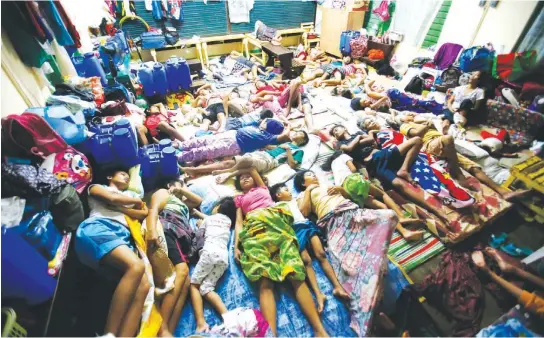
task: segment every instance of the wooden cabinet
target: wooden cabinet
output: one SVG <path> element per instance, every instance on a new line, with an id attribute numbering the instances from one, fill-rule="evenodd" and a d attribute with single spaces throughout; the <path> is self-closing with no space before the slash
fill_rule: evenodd
<path id="1" fill-rule="evenodd" d="M 365 12 L 363 11 L 352 11 L 320 7 L 322 14 L 321 34 L 320 37 L 321 41 L 320 43 L 321 49 L 328 53 L 338 57 L 342 56 L 339 49 L 341 31 L 352 30 L 359 30 L 363 27 Z"/>

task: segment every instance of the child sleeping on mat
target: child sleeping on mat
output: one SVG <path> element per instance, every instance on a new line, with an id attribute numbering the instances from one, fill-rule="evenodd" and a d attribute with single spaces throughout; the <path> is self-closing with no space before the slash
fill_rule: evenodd
<path id="1" fill-rule="evenodd" d="M 209 328 L 204 317 L 202 297 L 204 297 L 220 315 L 225 314 L 228 310 L 218 294 L 214 291 L 218 280 L 222 277 L 228 266 L 228 244 L 230 237 L 232 225 L 236 223 L 236 206 L 232 197 L 225 197 L 219 201 L 213 210 L 211 216 L 204 215 L 195 209 L 195 212 L 198 217 L 203 218 L 200 228 L 205 229 L 204 242 L 204 246 L 200 253 L 200 258 L 191 275 L 191 285 L 190 294 L 197 325 L 196 332 L 206 332 Z"/>

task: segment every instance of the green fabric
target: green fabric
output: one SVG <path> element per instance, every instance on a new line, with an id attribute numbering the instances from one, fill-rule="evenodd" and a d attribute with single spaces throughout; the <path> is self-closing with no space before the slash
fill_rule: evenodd
<path id="1" fill-rule="evenodd" d="M 266 150 L 266 152 L 278 161 L 278 163 L 282 164 L 287 162 L 287 159 L 286 150 L 282 148 L 278 147 L 275 148 L 270 150 Z M 302 161 L 304 153 L 299 147 L 291 143 L 286 144 L 290 147 L 295 161 L 300 164 Z"/>
<path id="2" fill-rule="evenodd" d="M 18 55 L 26 66 L 40 68 L 43 64 L 50 56 L 42 47 L 32 33 L 33 31 L 32 25 L 25 14 L 24 4 L 23 2 L 7 1 L 2 3 L 2 12 L 1 17 L 2 27 L 6 32 Z"/>
<path id="3" fill-rule="evenodd" d="M 355 173 L 350 175 L 344 180 L 343 187 L 348 193 L 350 196 L 352 201 L 359 205 L 359 206 L 363 206 L 364 202 L 368 197 L 370 186 L 370 181 L 366 180 L 360 173 Z"/>
<path id="4" fill-rule="evenodd" d="M 305 280 L 305 268 L 300 256 L 296 236 L 292 227 L 293 223 L 293 217 L 289 207 L 285 203 L 270 207 L 254 210 L 247 214 L 242 230 L 239 235 L 240 240 L 243 250 L 240 261 L 243 272 L 250 281 L 256 281 L 264 277 L 280 283 L 287 278 L 301 281 Z"/>
<path id="5" fill-rule="evenodd" d="M 395 11 L 396 5 L 394 1 L 390 1 L 388 9 L 390 15 L 389 19 L 385 21 L 381 21 L 378 26 L 377 36 L 382 36 L 383 34 L 389 30 L 392 20 Z"/>
<path id="6" fill-rule="evenodd" d="M 443 2 L 432 23 L 426 35 L 422 44 L 422 48 L 426 48 L 437 44 L 443 28 L 444 24 L 449 12 L 451 5 L 451 1 L 443 1 Z"/>
<path id="7" fill-rule="evenodd" d="M 166 210 L 171 211 L 180 215 L 183 217 L 189 218 L 189 209 L 185 203 L 175 196 L 170 194 L 166 204 L 164 208 Z"/>

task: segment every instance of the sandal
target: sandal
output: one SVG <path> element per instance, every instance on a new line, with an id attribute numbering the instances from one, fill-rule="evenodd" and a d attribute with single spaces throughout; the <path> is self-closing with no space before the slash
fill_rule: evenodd
<path id="1" fill-rule="evenodd" d="M 507 238 L 507 234 L 503 232 L 503 233 L 498 234 L 500 235 L 491 234 L 491 238 L 489 242 L 489 245 L 493 248 L 497 249 L 501 247 L 501 246 L 505 244 Z"/>
<path id="2" fill-rule="evenodd" d="M 500 246 L 500 250 L 504 252 L 513 257 L 522 257 L 531 255 L 534 252 L 531 249 L 522 247 L 518 247 L 511 243 L 508 243 L 508 244 Z"/>

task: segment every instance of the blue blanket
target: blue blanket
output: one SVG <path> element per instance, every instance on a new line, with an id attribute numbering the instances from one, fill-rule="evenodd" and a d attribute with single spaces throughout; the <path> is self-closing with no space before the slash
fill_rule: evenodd
<path id="1" fill-rule="evenodd" d="M 224 275 L 217 284 L 216 291 L 230 311 L 238 307 L 260 308 L 258 298 L 258 288 L 257 284 L 249 282 L 239 266 L 234 260 L 233 241 L 234 237 L 232 234 L 229 246 L 229 266 Z M 277 330 L 278 336 L 292 337 L 313 336 L 313 331 L 300 309 L 288 284 L 277 284 L 276 294 L 277 310 Z M 326 330 L 332 336 L 356 336 L 354 331 L 349 327 L 350 321 L 348 310 L 344 304 L 336 299 L 332 294 L 332 286 L 322 270 L 318 262 L 314 260 L 313 264 L 320 288 L 327 297 L 327 301 L 324 312 L 321 316 Z M 191 303 L 188 301 L 182 313 L 179 323 L 173 336 L 189 336 L 195 332 L 196 324 Z M 204 301 L 204 312 L 207 323 L 212 327 L 222 323 L 220 316 Z"/>

